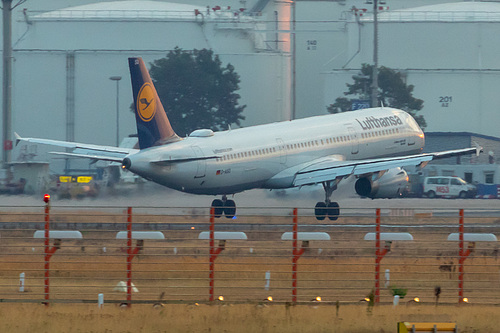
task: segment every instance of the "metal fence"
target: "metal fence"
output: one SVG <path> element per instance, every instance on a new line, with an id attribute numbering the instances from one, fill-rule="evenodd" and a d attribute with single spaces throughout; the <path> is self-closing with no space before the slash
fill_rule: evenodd
<path id="1" fill-rule="evenodd" d="M 497 304 L 500 297 L 500 275 L 496 237 L 500 232 L 500 209 L 465 211 L 462 218 L 459 210 L 401 209 L 344 209 L 338 221 L 316 221 L 312 210 L 304 208 L 253 208 L 239 209 L 238 219 L 213 218 L 207 208 L 89 207 L 0 207 L 0 302 L 97 302 L 98 294 L 103 294 L 105 302 L 125 303 L 208 302 L 219 299 L 230 302 L 341 302 L 350 303 L 367 301 L 384 303 L 393 302 L 395 293 L 400 296 L 401 302 L 454 303 L 465 301 L 482 304 Z"/>

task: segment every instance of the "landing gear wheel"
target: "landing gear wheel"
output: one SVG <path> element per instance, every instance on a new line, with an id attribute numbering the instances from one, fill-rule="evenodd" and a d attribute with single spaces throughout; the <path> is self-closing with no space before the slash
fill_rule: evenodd
<path id="1" fill-rule="evenodd" d="M 216 199 L 212 201 L 211 207 L 214 208 L 214 217 L 216 218 L 220 218 L 222 215 L 224 210 L 223 205 L 224 205 L 223 201 L 219 199 Z"/>
<path id="2" fill-rule="evenodd" d="M 326 203 L 322 202 L 318 202 L 315 207 L 315 216 L 317 220 L 321 221 L 325 219 L 327 214 L 327 212 Z"/>
<path id="3" fill-rule="evenodd" d="M 329 202 L 327 206 L 327 212 L 328 218 L 332 221 L 336 221 L 338 218 L 340 214 L 340 210 L 339 205 L 337 202 Z"/>
<path id="4" fill-rule="evenodd" d="M 227 200 L 224 202 L 224 206 L 223 210 L 226 218 L 231 219 L 236 215 L 236 206 L 234 201 L 232 200 Z"/>

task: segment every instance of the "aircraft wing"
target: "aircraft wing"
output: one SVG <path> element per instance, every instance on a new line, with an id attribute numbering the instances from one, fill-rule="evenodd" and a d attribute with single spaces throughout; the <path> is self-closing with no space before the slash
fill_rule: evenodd
<path id="1" fill-rule="evenodd" d="M 419 166 L 422 168 L 431 160 L 469 154 L 478 154 L 482 149 L 480 146 L 473 148 L 469 148 L 453 150 L 422 154 L 396 157 L 380 158 L 363 160 L 337 161 L 330 161 L 326 160 L 314 163 L 296 172 L 293 184 L 295 186 L 310 185 L 333 180 L 339 177 L 343 177 L 353 175 L 361 175 L 374 173 L 398 167 L 411 166 Z"/>
<path id="2" fill-rule="evenodd" d="M 88 158 L 96 160 L 102 160 L 116 162 L 121 162 L 125 156 L 139 151 L 138 149 L 96 145 L 77 143 L 73 142 L 33 138 L 22 138 L 16 132 L 16 145 L 20 142 L 27 142 L 39 144 L 48 145 L 72 149 L 72 152 L 50 152 L 51 154 L 62 155 L 71 157 Z"/>

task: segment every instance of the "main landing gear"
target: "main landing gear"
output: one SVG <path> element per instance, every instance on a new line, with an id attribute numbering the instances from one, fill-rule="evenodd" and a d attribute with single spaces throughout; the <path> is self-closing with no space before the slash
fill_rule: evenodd
<path id="1" fill-rule="evenodd" d="M 223 195 L 222 200 L 221 199 L 217 199 L 213 200 L 211 205 L 214 209 L 214 217 L 219 218 L 224 214 L 226 218 L 231 219 L 236 215 L 236 206 L 234 200 L 228 200 L 226 195 Z"/>
<path id="2" fill-rule="evenodd" d="M 336 221 L 340 214 L 340 210 L 338 202 L 331 202 L 330 198 L 333 192 L 337 187 L 338 181 L 336 180 L 334 181 L 323 182 L 323 187 L 325 191 L 325 202 L 318 202 L 315 207 L 315 216 L 317 220 L 321 221 L 328 217 L 332 221 Z"/>

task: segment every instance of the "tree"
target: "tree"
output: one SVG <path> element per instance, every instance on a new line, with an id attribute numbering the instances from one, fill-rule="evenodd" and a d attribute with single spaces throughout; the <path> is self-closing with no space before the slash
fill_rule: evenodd
<path id="1" fill-rule="evenodd" d="M 419 125 L 424 129 L 427 125 L 423 115 L 416 115 L 417 112 L 423 108 L 423 100 L 414 98 L 412 93 L 414 88 L 414 85 L 408 85 L 403 81 L 401 73 L 387 67 L 379 67 L 378 78 L 378 87 L 379 85 L 378 99 L 383 105 L 400 109 L 405 111 L 412 115 Z M 348 90 L 344 95 L 355 95 L 359 98 L 364 99 L 370 99 L 372 77 L 373 65 L 363 64 L 360 73 L 353 76 L 354 84 L 347 84 Z M 343 112 L 352 110 L 352 104 L 355 99 L 349 99 L 344 97 L 340 97 L 335 100 L 335 103 L 331 104 L 327 107 L 328 112 L 333 113 Z"/>
<path id="2" fill-rule="evenodd" d="M 200 50 L 186 51 L 177 47 L 169 52 L 165 58 L 154 61 L 150 70 L 150 74 L 169 119 L 178 135 L 185 136 L 197 129 L 208 128 L 215 131 L 228 128 L 232 124 L 240 125 L 240 120 L 246 119 L 241 114 L 247 105 L 237 105 L 240 95 L 234 92 L 239 89 L 240 78 L 231 64 L 223 67 L 219 57 L 210 50 L 204 49 Z"/>

